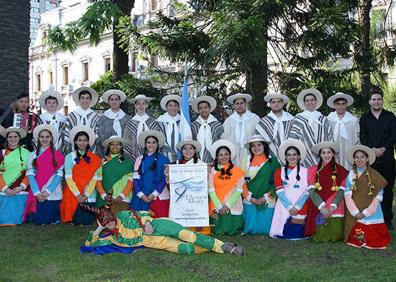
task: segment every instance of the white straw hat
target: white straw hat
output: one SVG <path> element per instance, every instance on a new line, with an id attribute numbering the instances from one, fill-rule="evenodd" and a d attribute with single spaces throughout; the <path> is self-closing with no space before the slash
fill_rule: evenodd
<path id="1" fill-rule="evenodd" d="M 111 89 L 104 92 L 104 93 L 102 97 L 103 102 L 107 103 L 108 105 L 108 99 L 109 99 L 111 95 L 116 95 L 120 97 L 121 102 L 124 102 L 126 98 L 126 94 L 122 91 L 117 89 Z"/>
<path id="2" fill-rule="evenodd" d="M 40 95 L 39 100 L 40 107 L 48 111 L 45 101 L 49 96 L 56 98 L 58 104 L 56 110 L 57 111 L 58 111 L 63 108 L 64 104 L 64 100 L 62 94 L 57 91 L 53 90 L 47 90 Z"/>
<path id="3" fill-rule="evenodd" d="M 33 131 L 33 137 L 36 142 L 38 142 L 39 138 L 39 133 L 40 135 L 41 131 L 45 130 L 50 132 L 52 136 L 53 142 L 54 143 L 56 142 L 57 138 L 57 133 L 56 129 L 52 126 L 47 124 L 42 124 L 37 126 L 36 126 Z"/>
<path id="4" fill-rule="evenodd" d="M 252 100 L 252 96 L 249 94 L 242 93 L 239 93 L 232 95 L 228 97 L 227 98 L 227 102 L 231 104 L 234 104 L 234 101 L 237 99 L 245 99 L 246 103 L 250 102 Z"/>
<path id="5" fill-rule="evenodd" d="M 308 95 L 314 95 L 316 99 L 316 109 L 320 108 L 323 102 L 323 97 L 322 93 L 318 90 L 314 88 L 309 88 L 311 89 L 306 89 L 300 92 L 297 97 L 297 103 L 300 109 L 305 110 L 306 110 L 306 108 L 304 102 L 304 98 Z"/>
<path id="6" fill-rule="evenodd" d="M 91 107 L 95 105 L 97 103 L 98 99 L 98 93 L 93 89 L 89 87 L 80 87 L 73 92 L 72 97 L 75 104 L 79 106 L 80 105 L 79 98 L 79 94 L 84 91 L 86 91 L 90 93 L 92 98 L 89 106 Z"/>
<path id="7" fill-rule="evenodd" d="M 221 139 L 213 143 L 210 149 L 210 153 L 213 159 L 216 159 L 216 153 L 217 149 L 224 146 L 225 147 L 229 148 L 229 149 L 231 152 L 231 160 L 235 159 L 236 155 L 236 149 L 233 143 L 228 140 L 224 139 Z"/>
<path id="8" fill-rule="evenodd" d="M 196 98 L 191 101 L 191 106 L 194 112 L 199 113 L 198 107 L 199 103 L 203 102 L 207 102 L 209 104 L 210 108 L 210 112 L 213 112 L 216 108 L 217 104 L 216 100 L 212 97 L 210 96 L 204 95 Z"/>
<path id="9" fill-rule="evenodd" d="M 299 140 L 290 138 L 283 142 L 279 147 L 278 152 L 279 159 L 284 165 L 286 162 L 286 152 L 288 148 L 293 147 L 297 148 L 299 150 L 300 154 L 300 160 L 301 164 L 305 160 L 307 153 L 307 151 L 303 143 Z"/>
<path id="10" fill-rule="evenodd" d="M 158 141 L 159 147 L 162 147 L 165 143 L 165 137 L 163 133 L 159 131 L 155 130 L 145 130 L 138 135 L 138 144 L 143 148 L 145 148 L 145 143 L 147 138 L 151 136 L 156 138 Z"/>

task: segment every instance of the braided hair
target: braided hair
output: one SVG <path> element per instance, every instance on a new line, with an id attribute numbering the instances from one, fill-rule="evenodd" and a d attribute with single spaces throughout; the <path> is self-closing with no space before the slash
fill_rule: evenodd
<path id="1" fill-rule="evenodd" d="M 376 189 L 375 188 L 375 187 L 372 183 L 371 178 L 369 172 L 370 167 L 370 163 L 368 161 L 366 164 L 365 174 L 368 182 L 369 190 L 368 196 L 372 196 L 373 195 L 372 190 Z M 356 177 L 358 176 L 357 166 L 355 162 L 353 162 L 352 169 L 353 167 L 353 171 Z M 358 151 L 359 152 L 363 153 L 366 157 L 367 158 L 369 158 L 369 156 L 366 151 L 361 150 L 357 150 L 353 153 L 353 157 L 355 157 L 355 155 Z M 352 187 L 352 191 L 356 191 L 357 189 L 356 185 L 356 181 L 354 179 Z"/>
<path id="2" fill-rule="evenodd" d="M 285 177 L 288 181 L 289 179 L 289 177 L 287 172 L 289 164 L 289 162 L 286 157 L 284 170 L 285 174 Z M 285 155 L 287 155 L 287 152 L 292 149 L 294 149 L 297 153 L 300 158 L 301 155 L 301 154 L 298 148 L 294 146 L 291 146 L 287 148 L 285 152 Z M 299 182 L 301 179 L 301 178 L 299 174 L 300 170 L 300 159 L 297 162 L 297 174 L 296 178 Z"/>
<path id="3" fill-rule="evenodd" d="M 56 168 L 57 166 L 57 162 L 55 158 L 55 150 L 53 141 L 53 137 L 51 132 L 45 129 L 44 129 L 41 131 L 40 130 L 39 137 L 42 131 L 47 131 L 50 135 L 52 139 L 49 146 L 51 150 L 52 164 L 53 168 Z M 36 169 L 37 167 L 37 159 L 40 153 L 41 147 L 42 147 L 40 142 L 38 139 L 38 143 L 37 148 L 35 152 L 35 157 L 33 161 L 32 162 L 32 167 Z"/>
<path id="4" fill-rule="evenodd" d="M 227 151 L 231 157 L 231 152 L 231 151 L 228 147 L 224 146 L 220 146 L 216 151 L 216 157 L 214 161 L 214 167 L 216 171 L 220 171 L 221 172 L 221 176 L 227 175 L 228 176 L 232 176 L 231 170 L 233 169 L 234 165 L 232 161 L 231 162 L 231 158 L 230 159 L 228 162 L 230 164 L 228 168 L 226 170 L 223 168 L 219 169 L 218 164 L 218 159 L 217 157 L 220 151 L 221 150 L 223 149 Z"/>
<path id="5" fill-rule="evenodd" d="M 337 177 L 337 170 L 335 158 L 335 153 L 334 149 L 330 148 L 333 153 L 333 156 L 331 161 L 330 162 L 332 166 L 332 178 L 333 176 Z M 323 161 L 321 157 L 319 159 L 318 168 L 316 174 L 316 183 L 319 183 L 319 172 L 324 168 L 323 163 Z M 321 153 L 322 149 L 319 150 L 319 156 Z"/>
<path id="6" fill-rule="evenodd" d="M 74 145 L 74 150 L 76 153 L 76 159 L 78 159 L 78 160 L 82 157 L 88 164 L 90 160 L 90 158 L 87 154 L 90 148 L 90 146 L 88 142 L 88 144 L 86 148 L 84 149 L 84 153 L 82 154 L 81 155 L 80 150 L 78 147 L 76 143 L 78 138 L 81 136 L 85 136 L 89 142 L 89 139 L 89 135 L 84 131 L 79 131 L 75 136 L 73 141 Z"/>
<path id="7" fill-rule="evenodd" d="M 150 169 L 151 171 L 155 171 L 157 167 L 157 164 L 159 152 L 159 140 L 154 136 L 147 136 L 145 140 L 145 145 L 147 142 L 148 138 L 152 138 L 156 141 L 158 145 L 154 154 L 154 162 L 151 164 Z M 140 176 L 143 172 L 142 167 L 143 162 L 146 158 L 148 155 L 147 149 L 146 146 L 145 146 L 143 154 L 143 158 L 142 158 L 141 162 L 137 171 L 139 174 Z"/>

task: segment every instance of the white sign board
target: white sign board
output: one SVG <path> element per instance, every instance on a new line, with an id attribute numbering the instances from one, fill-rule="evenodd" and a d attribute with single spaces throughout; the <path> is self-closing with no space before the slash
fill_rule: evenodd
<path id="1" fill-rule="evenodd" d="M 177 164 L 169 166 L 170 198 L 170 207 L 169 218 L 185 227 L 202 227 L 209 226 L 208 201 L 208 171 L 207 164 Z"/>

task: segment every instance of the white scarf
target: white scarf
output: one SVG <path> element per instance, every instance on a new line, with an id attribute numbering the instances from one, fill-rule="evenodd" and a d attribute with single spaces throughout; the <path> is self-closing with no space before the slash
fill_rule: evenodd
<path id="1" fill-rule="evenodd" d="M 172 133 L 174 133 L 174 139 L 173 141 L 175 152 L 177 147 L 176 146 L 179 140 L 179 128 L 176 121 L 180 121 L 180 116 L 178 113 L 177 115 L 173 117 L 167 113 L 162 114 L 157 120 L 159 122 L 167 123 L 166 130 L 166 137 L 167 143 L 170 147 L 172 144 Z"/>
<path id="2" fill-rule="evenodd" d="M 200 152 L 200 158 L 202 159 L 204 154 L 204 150 L 205 148 L 209 151 L 212 144 L 213 143 L 212 136 L 211 128 L 209 124 L 212 122 L 217 121 L 217 120 L 214 116 L 210 114 L 207 120 L 205 120 L 200 116 L 198 117 L 196 121 L 201 125 L 198 131 L 197 136 L 197 140 L 203 147 L 201 151 Z"/>
<path id="3" fill-rule="evenodd" d="M 132 117 L 132 119 L 139 122 L 137 130 L 136 138 L 136 142 L 137 141 L 139 134 L 143 131 L 149 129 L 149 127 L 146 123 L 146 122 L 150 117 L 146 112 L 145 114 L 141 116 L 137 114 L 134 114 L 136 115 Z"/>
<path id="4" fill-rule="evenodd" d="M 246 135 L 246 124 L 250 119 L 254 117 L 254 114 L 250 111 L 246 111 L 242 116 L 236 112 L 233 113 L 230 117 L 236 122 L 235 135 L 237 143 L 237 145 L 241 148 L 243 148 L 245 144 L 246 140 L 245 141 Z"/>
<path id="5" fill-rule="evenodd" d="M 66 117 L 62 114 L 58 112 L 56 112 L 52 114 L 48 112 L 46 112 L 42 114 L 41 113 L 40 118 L 44 124 L 47 124 L 47 122 L 54 128 L 55 128 L 58 138 L 58 140 L 54 140 L 55 146 L 56 148 L 60 148 L 58 147 L 59 145 L 59 128 L 60 122 L 65 122 L 67 121 Z"/>
<path id="6" fill-rule="evenodd" d="M 272 111 L 267 115 L 270 117 L 275 120 L 275 122 L 273 132 L 273 136 L 274 141 L 277 135 L 280 137 L 281 144 L 284 142 L 285 138 L 285 132 L 284 128 L 283 121 L 289 121 L 294 119 L 293 115 L 289 114 L 288 112 L 282 111 L 282 115 L 279 117 L 277 117 Z"/>
<path id="7" fill-rule="evenodd" d="M 319 117 L 322 115 L 319 111 L 315 111 L 311 112 L 307 110 L 306 110 L 299 114 L 302 116 L 308 119 L 308 123 L 311 128 L 313 128 L 315 122 L 318 126 L 319 125 L 322 123 L 319 121 Z"/>
<path id="8" fill-rule="evenodd" d="M 86 109 L 88 110 L 84 110 L 80 107 L 76 107 L 78 108 L 74 111 L 80 118 L 80 120 L 76 123 L 79 125 L 83 125 L 90 126 L 89 124 L 88 115 L 93 112 L 95 112 L 90 108 Z"/>
<path id="9" fill-rule="evenodd" d="M 333 135 L 334 140 L 337 141 L 337 140 L 339 133 L 343 139 L 349 140 L 349 134 L 345 124 L 348 122 L 355 121 L 358 119 L 350 113 L 346 111 L 342 119 L 339 118 L 336 112 L 332 112 L 327 116 L 328 120 L 336 123 L 334 128 Z"/>
<path id="10" fill-rule="evenodd" d="M 110 109 L 109 109 L 104 112 L 104 115 L 110 119 L 114 119 L 113 126 L 113 128 L 115 132 L 118 137 L 122 137 L 122 127 L 121 129 L 120 119 L 122 119 L 126 115 L 124 111 L 121 109 L 120 108 L 118 112 L 114 112 Z"/>

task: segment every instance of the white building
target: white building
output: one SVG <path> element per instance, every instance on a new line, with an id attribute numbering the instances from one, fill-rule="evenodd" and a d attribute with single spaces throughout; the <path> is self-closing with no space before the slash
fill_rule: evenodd
<path id="1" fill-rule="evenodd" d="M 71 111 L 76 107 L 72 100 L 71 95 L 74 90 L 81 86 L 89 86 L 100 78 L 100 76 L 112 68 L 112 55 L 113 43 L 111 31 L 105 32 L 102 36 L 102 42 L 97 46 L 89 46 L 88 40 L 81 41 L 74 53 L 61 51 L 57 52 L 50 51 L 44 43 L 44 39 L 49 28 L 59 25 L 63 26 L 70 22 L 78 19 L 83 15 L 90 4 L 88 0 L 63 0 L 59 7 L 45 13 L 41 14 L 41 22 L 36 42 L 30 49 L 30 84 L 29 88 L 31 103 L 35 105 L 37 110 L 39 110 L 38 100 L 41 93 L 51 87 L 63 94 L 65 101 L 64 113 L 66 114 Z M 134 21 L 136 25 L 141 26 L 148 23 L 159 9 L 171 12 L 168 5 L 169 0 L 160 1 L 152 0 L 148 1 L 144 0 L 136 1 L 132 13 L 135 17 Z M 134 54 L 130 54 L 129 66 L 130 72 L 139 77 L 143 74 L 144 68 L 151 64 L 155 66 L 168 66 L 169 62 L 160 60 L 155 56 L 148 58 L 142 58 Z"/>
<path id="2" fill-rule="evenodd" d="M 35 41 L 40 25 L 40 15 L 45 12 L 55 8 L 59 6 L 60 0 L 30 0 L 30 6 L 31 4 L 30 13 L 30 47 L 34 46 Z"/>

